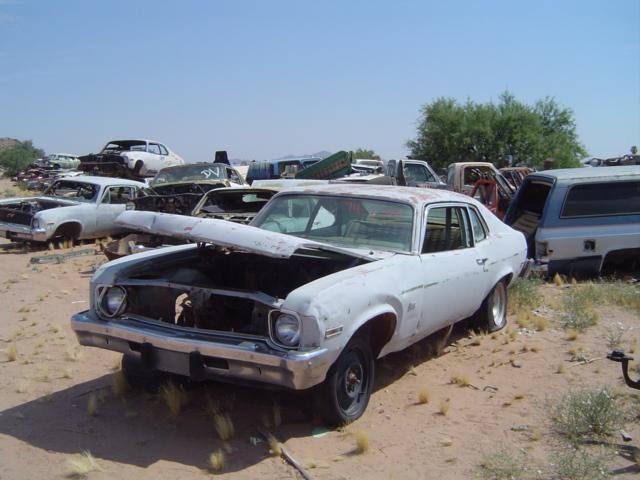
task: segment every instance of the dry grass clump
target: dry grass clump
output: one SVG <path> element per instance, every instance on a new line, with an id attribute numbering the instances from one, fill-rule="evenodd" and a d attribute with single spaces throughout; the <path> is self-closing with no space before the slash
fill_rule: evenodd
<path id="1" fill-rule="evenodd" d="M 569 341 L 575 341 L 578 337 L 578 333 L 576 330 L 570 329 L 566 331 L 566 339 Z"/>
<path id="2" fill-rule="evenodd" d="M 566 373 L 566 367 L 564 363 L 560 363 L 557 367 L 556 372 L 558 374 L 562 374 Z"/>
<path id="3" fill-rule="evenodd" d="M 85 479 L 91 472 L 98 471 L 103 471 L 103 470 L 89 451 L 84 450 L 81 454 L 74 458 L 68 459 L 68 464 L 71 471 L 67 478 Z"/>
<path id="4" fill-rule="evenodd" d="M 270 451 L 270 453 L 274 456 L 280 457 L 282 454 L 282 447 L 281 443 L 277 441 L 277 439 L 273 436 L 269 436 L 268 443 Z"/>
<path id="5" fill-rule="evenodd" d="M 447 416 L 449 411 L 450 405 L 450 403 L 448 399 L 440 402 L 439 409 L 439 414 L 443 416 Z"/>
<path id="6" fill-rule="evenodd" d="M 621 347 L 623 339 L 626 333 L 626 329 L 623 324 L 619 323 L 613 327 L 608 330 L 605 335 L 608 348 L 611 349 L 617 349 Z"/>
<path id="7" fill-rule="evenodd" d="M 97 416 L 98 410 L 98 399 L 95 393 L 91 393 L 88 398 L 87 407 L 87 412 L 88 416 L 93 417 Z"/>
<path id="8" fill-rule="evenodd" d="M 543 331 L 547 329 L 549 324 L 548 320 L 544 317 L 540 316 L 535 316 L 533 320 L 533 325 L 536 331 Z"/>
<path id="9" fill-rule="evenodd" d="M 431 396 L 429 391 L 427 389 L 423 388 L 418 393 L 418 402 L 421 404 L 428 404 L 430 401 Z"/>
<path id="10" fill-rule="evenodd" d="M 355 451 L 356 453 L 361 454 L 365 453 L 369 450 L 370 446 L 368 435 L 363 431 L 359 431 L 354 434 L 356 446 Z"/>
<path id="11" fill-rule="evenodd" d="M 482 343 L 483 337 L 486 336 L 486 332 L 478 331 L 480 332 L 472 331 L 471 330 L 469 337 L 471 341 L 470 340 L 470 345 L 475 346 L 480 346 Z"/>
<path id="12" fill-rule="evenodd" d="M 113 373 L 112 380 L 112 391 L 116 396 L 121 397 L 126 394 L 129 390 L 129 385 L 125 376 L 122 370 L 119 370 Z"/>
<path id="13" fill-rule="evenodd" d="M 470 380 L 468 376 L 463 374 L 455 374 L 451 376 L 450 381 L 451 384 L 456 385 L 463 387 L 469 386 L 470 382 Z"/>
<path id="14" fill-rule="evenodd" d="M 70 346 L 65 351 L 65 359 L 68 361 L 72 361 L 74 362 L 79 360 L 81 356 L 81 355 L 79 350 L 75 348 Z"/>
<path id="15" fill-rule="evenodd" d="M 564 285 L 564 281 L 561 275 L 557 273 L 556 273 L 553 278 L 553 281 L 555 285 L 560 287 Z"/>
<path id="16" fill-rule="evenodd" d="M 163 385 L 162 386 L 159 393 L 161 398 L 169 409 L 171 417 L 175 418 L 180 414 L 188 402 L 188 396 L 184 389 L 170 382 Z"/>
<path id="17" fill-rule="evenodd" d="M 216 413 L 213 418 L 214 426 L 221 440 L 225 441 L 231 438 L 235 433 L 235 429 L 231 418 L 228 414 Z"/>
<path id="18" fill-rule="evenodd" d="M 16 388 L 16 392 L 19 393 L 27 393 L 28 391 L 28 384 L 26 381 L 21 381 L 17 386 Z"/>
<path id="19" fill-rule="evenodd" d="M 12 362 L 17 360 L 18 354 L 17 350 L 17 346 L 15 342 L 12 342 L 9 346 L 5 352 L 5 355 L 7 362 Z"/>
<path id="20" fill-rule="evenodd" d="M 217 472 L 223 469 L 225 461 L 225 453 L 220 449 L 212 453 L 209 457 L 209 467 L 211 471 Z"/>

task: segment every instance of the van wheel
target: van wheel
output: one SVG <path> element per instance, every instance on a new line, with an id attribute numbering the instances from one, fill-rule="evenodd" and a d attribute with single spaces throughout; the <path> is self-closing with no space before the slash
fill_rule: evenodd
<path id="1" fill-rule="evenodd" d="M 479 328 L 484 329 L 490 332 L 496 331 L 501 329 L 507 324 L 507 305 L 508 299 L 506 281 L 503 280 L 497 283 L 485 299 L 482 305 L 476 314 L 477 324 Z"/>
<path id="2" fill-rule="evenodd" d="M 140 390 L 152 393 L 157 392 L 162 384 L 165 382 L 168 376 L 157 370 L 149 370 L 143 367 L 141 360 L 138 355 L 128 354 L 123 354 L 121 365 L 122 371 L 127 382 L 132 390 Z"/>
<path id="3" fill-rule="evenodd" d="M 325 380 L 319 387 L 316 398 L 319 407 L 324 420 L 329 426 L 333 427 L 348 424 L 359 418 L 365 411 L 371 395 L 374 378 L 374 359 L 370 343 L 362 334 L 351 339 L 329 371 Z"/>

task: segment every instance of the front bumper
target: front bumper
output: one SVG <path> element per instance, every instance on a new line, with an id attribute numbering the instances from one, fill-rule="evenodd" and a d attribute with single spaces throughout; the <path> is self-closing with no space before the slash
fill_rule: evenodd
<path id="1" fill-rule="evenodd" d="M 12 240 L 21 240 L 43 242 L 47 241 L 47 231 L 43 228 L 32 229 L 29 225 L 25 225 L 1 222 L 0 225 L 0 236 Z"/>
<path id="2" fill-rule="evenodd" d="M 71 325 L 81 345 L 98 347 L 143 357 L 142 362 L 147 368 L 187 376 L 194 380 L 219 379 L 242 382 L 256 382 L 300 390 L 309 388 L 322 382 L 334 358 L 326 348 L 319 348 L 305 352 L 276 350 L 263 339 L 221 332 L 207 332 L 170 325 L 161 325 L 157 322 L 129 317 L 104 321 L 100 319 L 90 310 L 72 316 Z"/>

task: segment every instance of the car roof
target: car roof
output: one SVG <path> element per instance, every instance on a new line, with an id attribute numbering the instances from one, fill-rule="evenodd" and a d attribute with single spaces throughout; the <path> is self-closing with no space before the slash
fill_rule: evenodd
<path id="1" fill-rule="evenodd" d="M 111 143 L 120 143 L 133 142 L 137 142 L 156 143 L 161 144 L 166 146 L 163 142 L 155 141 L 157 140 L 147 139 L 120 139 L 118 140 L 111 140 L 106 143 L 107 145 Z"/>
<path id="2" fill-rule="evenodd" d="M 70 180 L 76 182 L 80 181 L 84 181 L 102 186 L 117 185 L 124 185 L 139 186 L 146 187 L 146 183 L 126 179 L 110 177 L 92 176 L 86 175 L 74 176 L 76 177 L 66 178 L 64 177 L 59 180 Z"/>
<path id="3" fill-rule="evenodd" d="M 295 193 L 365 197 L 404 202 L 417 206 L 428 203 L 443 202 L 456 202 L 475 203 L 469 196 L 446 190 L 386 185 L 378 185 L 352 184 L 346 183 L 340 184 L 314 185 L 283 190 L 280 194 Z"/>
<path id="4" fill-rule="evenodd" d="M 562 180 L 585 180 L 596 179 L 615 178 L 632 176 L 636 177 L 640 176 L 640 166 L 635 166 L 632 165 L 628 166 L 587 167 L 549 170 L 537 172 L 528 175 L 533 178 L 540 177 L 547 177 L 551 179 Z"/>

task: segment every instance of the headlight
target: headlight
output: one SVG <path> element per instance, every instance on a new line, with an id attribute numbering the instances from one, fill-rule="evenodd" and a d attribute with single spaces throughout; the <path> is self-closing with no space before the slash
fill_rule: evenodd
<path id="1" fill-rule="evenodd" d="M 121 287 L 110 287 L 103 295 L 101 303 L 101 309 L 107 316 L 112 317 L 118 315 L 124 309 L 126 301 L 126 291 Z"/>
<path id="2" fill-rule="evenodd" d="M 294 347 L 298 345 L 300 336 L 300 321 L 296 316 L 289 314 L 281 314 L 276 319 L 274 327 L 274 333 L 277 340 L 284 345 L 288 347 Z"/>
<path id="3" fill-rule="evenodd" d="M 37 218 L 33 218 L 31 223 L 31 227 L 32 229 L 36 229 L 40 227 L 39 220 Z"/>

